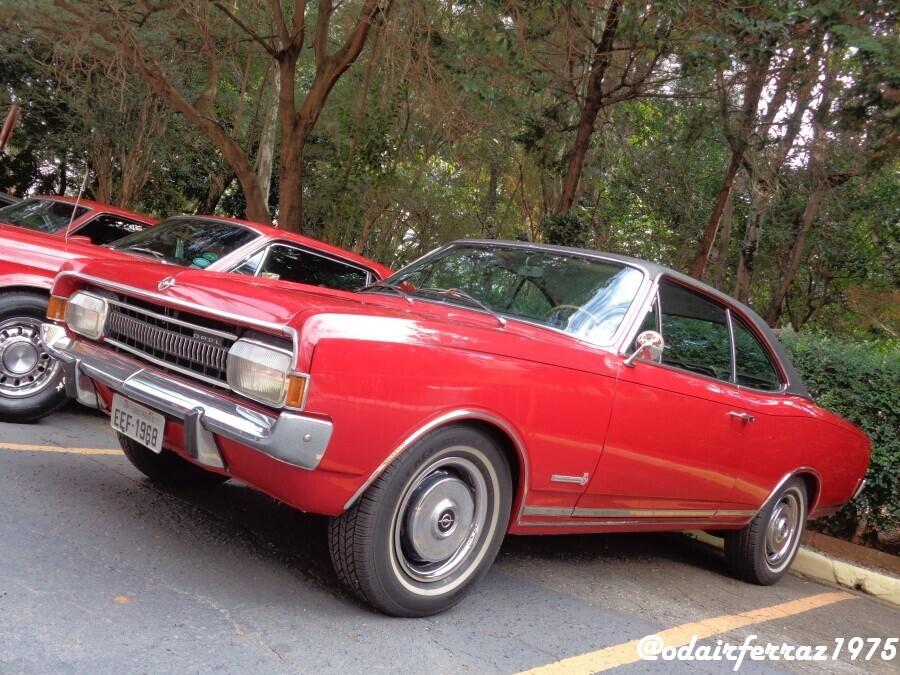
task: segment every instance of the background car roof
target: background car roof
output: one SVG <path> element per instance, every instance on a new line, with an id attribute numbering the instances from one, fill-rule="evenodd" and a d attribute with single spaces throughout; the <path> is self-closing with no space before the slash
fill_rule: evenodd
<path id="1" fill-rule="evenodd" d="M 675 279 L 686 285 L 696 288 L 728 305 L 736 307 L 744 317 L 752 323 L 758 333 L 763 336 L 781 365 L 787 378 L 786 392 L 810 399 L 811 396 L 802 379 L 795 369 L 783 346 L 772 329 L 752 308 L 730 296 L 694 278 L 667 267 L 655 263 L 632 257 L 590 249 L 561 246 L 540 243 L 504 240 L 464 239 L 452 242 L 452 244 L 472 244 L 486 246 L 501 245 L 545 251 L 553 251 L 575 255 L 597 255 L 644 270 L 651 278 L 655 279 L 662 275 Z"/>
<path id="2" fill-rule="evenodd" d="M 319 240 L 296 233 L 286 231 L 273 226 L 245 220 L 223 216 L 211 215 L 197 215 L 184 214 L 176 216 L 172 216 L 166 220 L 177 218 L 187 218 L 236 223 L 252 228 L 268 238 L 288 241 L 350 261 L 375 272 L 382 278 L 388 278 L 394 272 L 390 268 L 365 257 L 345 249 L 325 243 Z"/>
<path id="3" fill-rule="evenodd" d="M 118 215 L 139 221 L 148 224 L 156 224 L 158 220 L 150 216 L 137 212 L 124 209 L 107 204 L 84 199 L 77 199 L 73 197 L 53 195 L 34 195 L 23 199 L 36 199 L 46 201 L 52 201 L 69 203 L 74 204 L 77 202 L 79 207 L 83 207 L 92 211 L 98 211 Z"/>

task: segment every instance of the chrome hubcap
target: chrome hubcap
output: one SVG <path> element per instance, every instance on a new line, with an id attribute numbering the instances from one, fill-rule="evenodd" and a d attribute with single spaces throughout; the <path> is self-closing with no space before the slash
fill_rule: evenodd
<path id="1" fill-rule="evenodd" d="M 770 567 L 776 568 L 786 563 L 793 551 L 797 541 L 802 523 L 802 507 L 799 497 L 793 492 L 789 492 L 782 496 L 774 508 L 770 517 L 766 532 L 766 558 Z"/>
<path id="2" fill-rule="evenodd" d="M 420 582 L 436 582 L 446 578 L 465 565 L 474 549 L 485 526 L 488 495 L 486 480 L 477 466 L 469 460 L 461 457 L 445 457 L 424 468 L 411 483 L 400 505 L 394 528 L 394 554 L 402 570 L 413 579 Z"/>
<path id="3" fill-rule="evenodd" d="M 59 370 L 59 365 L 44 349 L 40 339 L 40 323 L 38 319 L 18 317 L 0 323 L 0 395 L 13 398 L 22 398 L 33 395 L 47 387 L 54 379 Z"/>

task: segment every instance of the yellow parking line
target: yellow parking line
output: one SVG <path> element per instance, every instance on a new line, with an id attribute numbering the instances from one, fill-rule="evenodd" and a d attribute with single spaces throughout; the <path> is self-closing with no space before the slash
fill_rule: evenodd
<path id="1" fill-rule="evenodd" d="M 845 600 L 856 599 L 852 594 L 840 592 L 819 594 L 780 604 L 733 615 L 725 615 L 686 624 L 657 632 L 665 646 L 675 647 L 688 644 L 695 636 L 700 640 L 725 633 L 745 626 L 788 617 Z M 635 640 L 570 658 L 524 672 L 532 675 L 594 673 L 641 661 L 637 649 L 640 640 Z"/>
<path id="2" fill-rule="evenodd" d="M 0 442 L 0 450 L 19 452 L 48 452 L 70 454 L 95 455 L 121 455 L 121 450 L 115 449 L 91 448 L 70 448 L 59 446 L 47 445 L 16 444 L 12 443 Z"/>

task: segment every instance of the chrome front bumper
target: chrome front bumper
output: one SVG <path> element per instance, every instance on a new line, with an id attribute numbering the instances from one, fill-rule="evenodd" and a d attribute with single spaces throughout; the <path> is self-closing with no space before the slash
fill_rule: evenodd
<path id="1" fill-rule="evenodd" d="M 66 393 L 88 407 L 98 407 L 98 398 L 93 381 L 99 382 L 129 398 L 183 422 L 186 452 L 200 463 L 220 468 L 224 465 L 213 433 L 252 448 L 288 464 L 305 469 L 315 469 L 324 455 L 334 426 L 329 422 L 290 412 L 276 414 L 262 413 L 233 402 L 214 391 L 196 386 L 149 367 L 137 360 L 112 351 L 95 343 L 69 337 L 62 326 L 44 323 L 42 327 L 42 338 L 47 351 L 64 365 Z"/>

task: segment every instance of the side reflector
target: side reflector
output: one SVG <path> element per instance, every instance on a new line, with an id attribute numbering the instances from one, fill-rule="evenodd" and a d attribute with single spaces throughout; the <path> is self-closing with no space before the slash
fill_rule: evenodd
<path id="1" fill-rule="evenodd" d="M 67 299 L 57 296 L 51 296 L 48 304 L 47 313 L 47 319 L 54 321 L 64 321 L 66 312 L 67 303 Z"/>
<path id="2" fill-rule="evenodd" d="M 304 375 L 291 375 L 289 378 L 288 389 L 284 405 L 295 408 L 302 408 L 305 401 L 305 396 L 308 383 L 308 376 Z"/>

